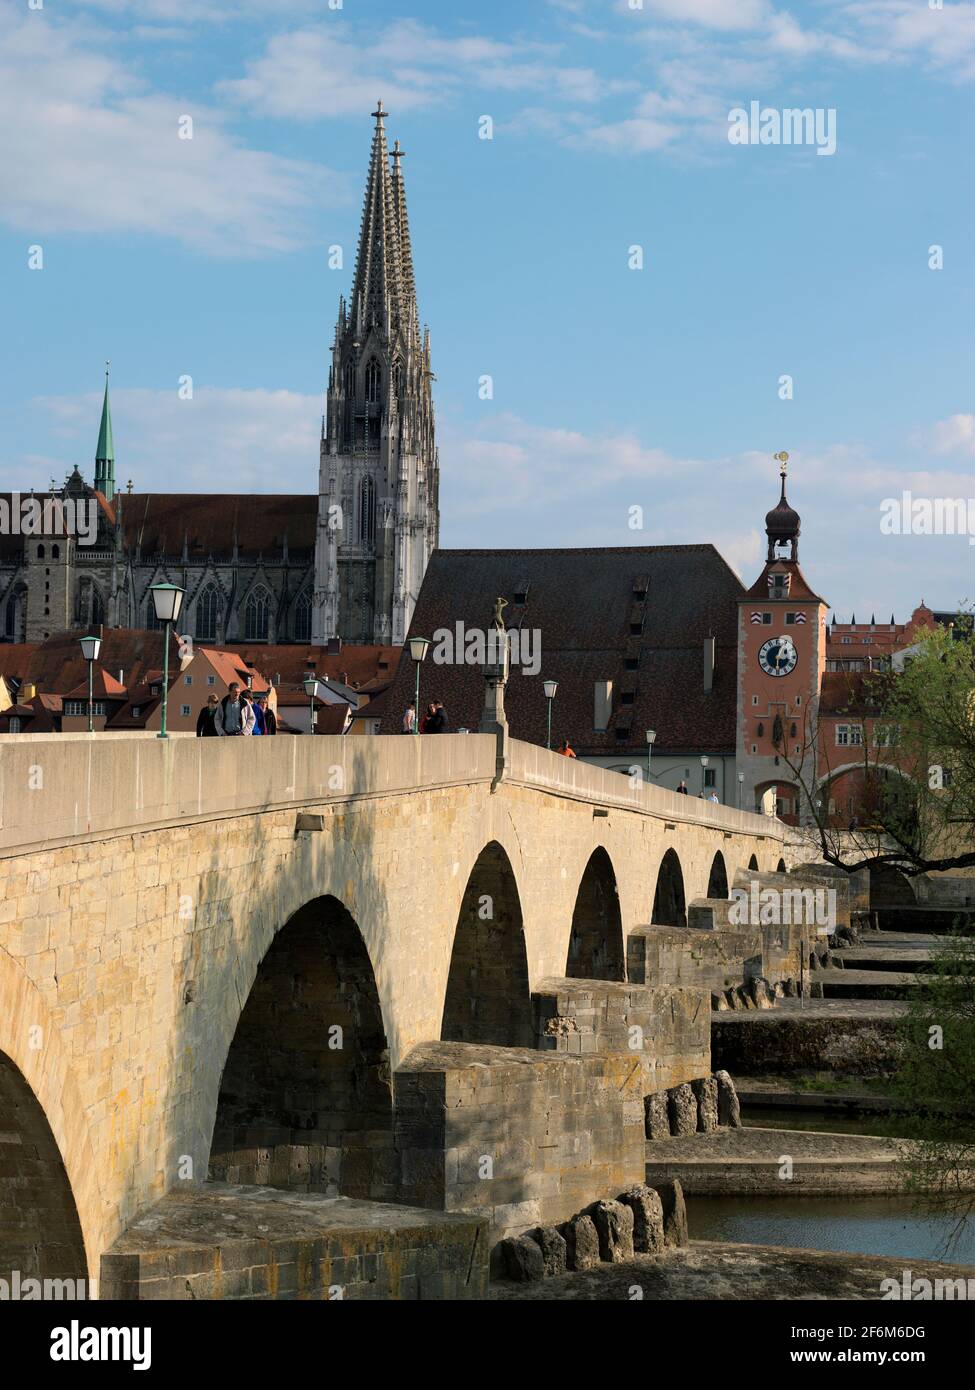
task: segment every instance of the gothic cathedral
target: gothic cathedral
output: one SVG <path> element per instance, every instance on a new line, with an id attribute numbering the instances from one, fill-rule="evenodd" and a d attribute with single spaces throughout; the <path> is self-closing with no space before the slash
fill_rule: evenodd
<path id="1" fill-rule="evenodd" d="M 68 629 L 156 627 L 150 586 L 163 580 L 185 589 L 181 630 L 203 643 L 327 643 L 336 637 L 355 644 L 403 644 L 430 555 L 439 542 L 438 465 L 434 434 L 429 335 L 419 325 L 400 148 L 387 149 L 382 103 L 377 110 L 351 300 L 340 303 L 321 439 L 318 495 L 261 495 L 142 493 L 116 487 L 114 446 L 107 378 L 92 487 L 76 467 L 62 486 L 35 495 L 47 509 L 82 508 L 92 518 L 89 536 L 67 536 L 60 527 L 33 534 L 0 533 L 0 641 L 40 642 Z M 19 495 L 4 499 L 10 511 Z"/>
<path id="2" fill-rule="evenodd" d="M 352 642 L 400 645 L 404 641 L 430 555 L 439 542 L 439 469 L 435 439 L 429 330 L 420 331 L 399 141 L 388 152 L 384 122 L 387 114 L 378 104 L 351 300 L 340 300 L 321 441 L 318 524 L 316 537 L 313 642 L 321 645 L 336 634 Z"/>

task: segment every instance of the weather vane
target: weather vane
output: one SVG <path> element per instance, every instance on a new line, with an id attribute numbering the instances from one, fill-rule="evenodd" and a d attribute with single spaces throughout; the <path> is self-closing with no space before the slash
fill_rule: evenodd
<path id="1" fill-rule="evenodd" d="M 780 463 L 780 474 L 784 479 L 787 473 L 787 466 L 789 458 L 789 454 L 785 450 L 774 455 L 774 459 Z"/>

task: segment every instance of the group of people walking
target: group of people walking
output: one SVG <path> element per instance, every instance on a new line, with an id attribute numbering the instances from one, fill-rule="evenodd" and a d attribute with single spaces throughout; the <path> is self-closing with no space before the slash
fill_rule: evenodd
<path id="1" fill-rule="evenodd" d="M 206 705 L 201 709 L 197 722 L 196 737 L 274 735 L 278 732 L 275 713 L 268 705 L 266 694 L 242 690 L 237 683 L 231 683 L 227 694 L 221 701 L 216 694 L 210 694 Z"/>
<path id="2" fill-rule="evenodd" d="M 447 716 L 443 702 L 437 699 L 428 702 L 426 713 L 422 716 L 419 727 L 419 733 L 424 734 L 443 733 L 447 731 Z M 416 701 L 410 701 L 403 716 L 401 732 L 405 734 L 412 734 L 417 731 L 416 720 Z"/>

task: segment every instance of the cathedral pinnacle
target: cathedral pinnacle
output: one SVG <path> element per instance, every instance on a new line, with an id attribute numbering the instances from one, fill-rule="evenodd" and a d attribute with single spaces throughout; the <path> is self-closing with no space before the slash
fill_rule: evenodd
<path id="1" fill-rule="evenodd" d="M 114 467 L 115 457 L 109 395 L 109 381 L 110 363 L 106 361 L 104 398 L 95 461 L 95 489 L 103 494 L 108 502 L 113 499 L 115 490 Z"/>

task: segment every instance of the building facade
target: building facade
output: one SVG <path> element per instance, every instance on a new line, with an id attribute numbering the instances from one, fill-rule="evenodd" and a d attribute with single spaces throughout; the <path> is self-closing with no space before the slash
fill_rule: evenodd
<path id="1" fill-rule="evenodd" d="M 76 467 L 62 487 L 0 500 L 10 516 L 36 513 L 35 523 L 0 527 L 0 640 L 39 643 L 62 631 L 106 627 L 155 629 L 150 587 L 163 580 L 185 589 L 181 629 L 200 643 L 326 644 L 336 638 L 353 643 L 402 644 L 429 559 L 439 537 L 438 481 L 429 332 L 420 328 L 400 148 L 386 149 L 385 110 L 378 104 L 351 300 L 340 304 L 322 426 L 318 495 L 259 495 L 140 493 L 116 486 L 116 461 L 107 375 L 92 486 Z"/>

